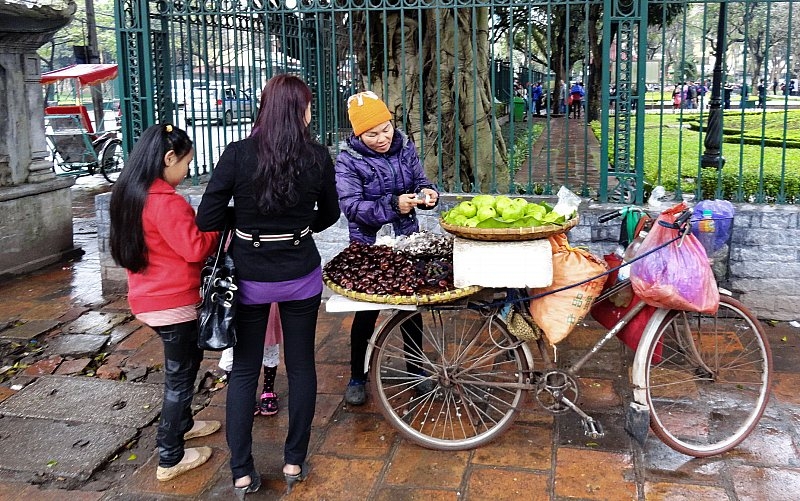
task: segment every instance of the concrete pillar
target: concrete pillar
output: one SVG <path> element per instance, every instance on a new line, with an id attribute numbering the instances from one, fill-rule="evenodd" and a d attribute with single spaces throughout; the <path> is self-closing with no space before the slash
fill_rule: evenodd
<path id="1" fill-rule="evenodd" d="M 0 6 L 0 85 L 0 276 L 27 272 L 57 261 L 75 252 L 73 243 L 70 187 L 74 184 L 74 178 L 57 178 L 54 173 L 45 138 L 43 111 L 44 107 L 43 90 L 40 81 L 40 63 L 36 50 L 51 39 L 55 32 L 68 23 L 76 10 L 73 0 L 48 0 L 36 3 L 18 0 L 4 0 Z"/>
<path id="2" fill-rule="evenodd" d="M 0 52 L 0 111 L 0 115 L 7 114 L 0 122 L 0 186 L 16 185 L 26 182 L 41 182 L 55 178 L 44 135 L 43 101 L 38 58 L 36 52 Z"/>

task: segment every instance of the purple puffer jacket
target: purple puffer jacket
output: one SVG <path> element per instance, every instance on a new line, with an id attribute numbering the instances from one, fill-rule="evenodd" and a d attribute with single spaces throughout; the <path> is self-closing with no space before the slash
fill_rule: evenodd
<path id="1" fill-rule="evenodd" d="M 415 211 L 402 215 L 395 209 L 397 197 L 402 194 L 417 193 L 423 188 L 435 189 L 434 185 L 426 178 L 414 145 L 402 131 L 396 129 L 389 151 L 383 155 L 368 148 L 358 137 L 352 135 L 342 146 L 335 163 L 336 183 L 340 208 L 347 218 L 351 242 L 375 244 L 376 234 L 384 224 L 391 223 L 396 235 L 408 235 L 419 230 Z M 431 209 L 433 206 L 419 206 Z"/>

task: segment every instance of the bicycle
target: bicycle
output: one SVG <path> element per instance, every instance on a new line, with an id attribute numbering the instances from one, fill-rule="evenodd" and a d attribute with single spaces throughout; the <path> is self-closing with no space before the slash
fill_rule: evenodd
<path id="1" fill-rule="evenodd" d="M 535 358 L 529 342 L 517 338 L 505 320 L 510 309 L 526 318 L 526 291 L 517 289 L 486 290 L 455 303 L 425 305 L 416 311 L 396 311 L 376 328 L 366 356 L 374 394 L 383 415 L 405 438 L 424 447 L 439 450 L 466 450 L 482 446 L 499 436 L 514 422 L 526 392 L 532 393 L 540 407 L 553 414 L 573 411 L 581 417 L 585 434 L 594 439 L 604 436 L 602 425 L 578 406 L 580 368 L 645 308 L 645 302 L 638 303 L 578 360 L 566 367 L 559 367 L 556 349 L 552 361 L 549 349 L 541 335 L 533 343 L 539 356 Z M 648 426 L 666 445 L 688 456 L 703 457 L 720 454 L 735 447 L 753 431 L 766 408 L 772 373 L 772 360 L 768 341 L 759 321 L 746 307 L 723 290 L 717 315 L 658 308 L 646 324 L 634 356 L 631 377 L 633 400 L 627 408 L 626 430 L 643 445 Z M 418 312 L 424 314 L 423 347 L 410 346 L 402 333 L 420 324 L 414 318 Z M 596 299 L 601 301 L 630 284 L 623 281 Z M 426 375 L 409 374 L 406 361 L 424 367 Z M 675 223 L 679 232 L 688 231 L 688 211 Z M 434 389 L 424 393 L 417 388 L 425 378 L 434 381 Z M 615 217 L 607 213 L 605 221 Z"/>
<path id="2" fill-rule="evenodd" d="M 79 64 L 42 74 L 39 81 L 44 85 L 59 84 L 66 81 L 71 83 L 75 92 L 75 104 L 46 106 L 44 113 L 45 137 L 49 150 L 52 154 L 53 168 L 57 175 L 78 177 L 100 173 L 110 183 L 115 183 L 125 165 L 120 130 L 111 130 L 96 133 L 86 107 L 80 101 L 82 86 L 96 86 L 117 77 L 118 69 L 117 64 Z"/>
<path id="3" fill-rule="evenodd" d="M 45 135 L 49 150 L 51 151 L 54 171 L 58 169 L 57 175 L 80 177 L 100 173 L 110 184 L 116 182 L 124 166 L 122 143 L 115 130 L 96 135 L 86 128 L 87 121 L 81 117 L 87 113 L 82 107 L 61 107 L 81 110 L 73 114 L 57 114 L 57 107 L 48 107 L 49 113 L 45 115 Z"/>

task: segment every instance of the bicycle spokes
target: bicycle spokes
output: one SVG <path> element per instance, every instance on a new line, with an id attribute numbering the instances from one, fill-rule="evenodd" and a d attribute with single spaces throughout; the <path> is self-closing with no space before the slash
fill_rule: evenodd
<path id="1" fill-rule="evenodd" d="M 771 375 L 771 357 L 767 341 L 759 324 L 737 301 L 723 296 L 717 315 L 682 312 L 667 317 L 649 347 L 651 357 L 659 348 L 660 356 L 650 358 L 651 362 L 647 369 L 647 392 L 653 430 L 666 444 L 683 453 L 700 457 L 721 453 L 734 447 L 744 439 L 756 425 L 766 405 Z"/>
<path id="2" fill-rule="evenodd" d="M 410 439 L 423 446 L 454 450 L 471 448 L 488 441 L 512 422 L 522 396 L 526 366 L 520 345 L 500 323 L 470 311 L 435 311 L 425 316 L 421 339 L 422 354 L 413 355 L 421 347 L 404 341 L 402 333 L 410 331 L 411 317 L 407 315 L 387 323 L 377 337 L 372 364 L 378 369 L 372 372 L 382 411 Z M 433 382 L 434 388 L 424 392 L 408 366 L 415 361 L 424 367 L 425 380 Z"/>

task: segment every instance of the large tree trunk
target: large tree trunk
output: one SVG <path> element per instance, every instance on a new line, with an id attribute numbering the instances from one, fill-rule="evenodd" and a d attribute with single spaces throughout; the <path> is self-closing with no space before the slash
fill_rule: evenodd
<path id="1" fill-rule="evenodd" d="M 403 17 L 399 11 L 383 14 L 359 12 L 353 16 L 354 44 L 369 48 L 369 61 L 365 60 L 367 51 L 360 51 L 359 66 L 363 87 L 384 96 L 397 125 L 405 130 L 414 141 L 421 154 L 426 173 L 431 180 L 441 179 L 443 190 L 450 191 L 508 192 L 510 184 L 505 143 L 493 114 L 493 99 L 490 86 L 488 48 L 488 9 L 458 9 L 455 21 L 451 9 L 436 11 L 424 10 L 416 17 Z M 474 15 L 479 39 L 474 41 L 471 33 Z M 424 36 L 420 37 L 420 27 Z"/>
<path id="2" fill-rule="evenodd" d="M 590 70 L 589 79 L 586 90 L 586 117 L 587 121 L 599 120 L 601 113 L 601 101 L 600 97 L 601 91 L 603 61 L 602 46 L 602 38 L 600 34 L 602 27 L 603 12 L 602 5 L 591 5 L 590 10 L 589 19 L 598 21 L 590 21 L 588 25 L 588 42 L 591 53 L 591 60 L 589 64 Z"/>
<path id="3" fill-rule="evenodd" d="M 568 85 L 567 93 L 569 89 L 569 76 L 567 71 L 566 62 L 569 55 L 567 48 L 566 36 L 568 31 L 566 24 L 566 9 L 561 6 L 556 6 L 552 8 L 551 23 L 551 27 L 553 35 L 552 52 L 550 63 L 550 68 L 554 73 L 554 80 L 555 84 L 552 88 L 551 99 L 552 106 L 551 113 L 558 114 L 562 113 L 559 107 L 560 82 L 564 82 Z"/>

